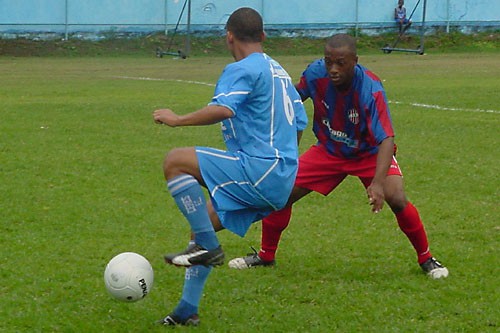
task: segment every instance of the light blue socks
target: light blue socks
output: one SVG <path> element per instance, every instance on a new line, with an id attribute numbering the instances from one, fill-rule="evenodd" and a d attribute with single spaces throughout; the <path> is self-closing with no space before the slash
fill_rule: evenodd
<path id="1" fill-rule="evenodd" d="M 178 305 L 173 312 L 183 320 L 185 320 L 193 314 L 198 314 L 198 308 L 203 292 L 204 285 L 213 267 L 208 267 L 201 265 L 195 265 L 197 266 L 192 266 L 186 269 L 184 285 L 182 296 Z"/>
<path id="2" fill-rule="evenodd" d="M 208 250 L 212 250 L 220 246 L 206 208 L 206 202 L 201 187 L 196 179 L 190 175 L 185 174 L 173 178 L 167 181 L 167 187 L 179 208 L 188 221 L 195 236 L 194 242 Z M 202 296 L 205 283 L 212 268 L 201 265 L 197 265 L 186 268 L 185 278 L 182 296 L 180 302 L 174 310 L 174 314 L 180 317 L 181 320 L 185 320 L 194 314 L 198 313 L 198 307 Z"/>
<path id="3" fill-rule="evenodd" d="M 206 201 L 201 187 L 196 179 L 190 175 L 185 174 L 173 178 L 167 181 L 167 186 L 177 205 L 188 221 L 195 236 L 195 243 L 210 251 L 218 247 L 219 243 L 209 217 L 206 207 Z"/>

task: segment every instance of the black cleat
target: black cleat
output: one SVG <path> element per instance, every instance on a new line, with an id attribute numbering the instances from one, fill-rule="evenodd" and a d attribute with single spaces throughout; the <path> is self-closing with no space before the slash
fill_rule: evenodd
<path id="1" fill-rule="evenodd" d="M 172 261 L 174 257 L 181 255 L 186 254 L 190 252 L 197 246 L 194 242 L 190 242 L 188 246 L 184 251 L 177 253 L 170 253 L 165 255 L 164 258 L 166 262 L 166 263 L 174 265 Z"/>
<path id="2" fill-rule="evenodd" d="M 214 266 L 218 266 L 223 265 L 225 256 L 221 246 L 217 248 L 212 250 L 208 250 L 195 243 L 191 243 L 184 251 L 178 253 L 168 254 L 164 256 L 166 262 L 173 265 L 180 266 L 189 267 L 195 265 Z"/>
<path id="3" fill-rule="evenodd" d="M 174 326 L 178 325 L 189 326 L 198 326 L 200 322 L 199 316 L 196 314 L 191 315 L 191 316 L 184 320 L 182 320 L 177 316 L 172 313 L 168 315 L 164 318 L 158 321 L 158 323 L 167 326 Z"/>

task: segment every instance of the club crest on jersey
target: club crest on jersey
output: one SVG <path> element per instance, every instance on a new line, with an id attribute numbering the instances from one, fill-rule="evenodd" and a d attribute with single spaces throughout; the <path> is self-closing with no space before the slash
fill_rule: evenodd
<path id="1" fill-rule="evenodd" d="M 351 122 L 351 123 L 355 124 L 355 125 L 359 123 L 359 115 L 358 111 L 354 108 L 348 111 L 348 117 Z"/>

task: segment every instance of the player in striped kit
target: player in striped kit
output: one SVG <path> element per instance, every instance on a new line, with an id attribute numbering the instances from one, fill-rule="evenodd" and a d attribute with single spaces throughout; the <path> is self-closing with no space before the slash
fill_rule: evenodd
<path id="1" fill-rule="evenodd" d="M 298 174 L 287 206 L 263 219 L 261 250 L 257 253 L 234 259 L 229 262 L 230 268 L 243 269 L 254 267 L 275 265 L 275 255 L 282 232 L 289 224 L 293 203 L 313 191 L 326 195 L 333 191 L 348 175 L 359 177 L 365 188 L 373 212 L 377 213 L 381 210 L 385 200 L 394 213 L 400 228 L 411 242 L 417 254 L 417 259 L 423 271 L 433 278 L 447 277 L 448 271 L 430 254 L 427 236 L 417 210 L 407 199 L 404 191 L 402 174 L 395 157 L 394 132 L 386 96 L 382 83 L 376 75 L 358 63 L 355 38 L 345 34 L 338 34 L 328 39 L 325 47 L 324 58 L 311 63 L 304 72 L 296 87 L 303 100 L 312 99 L 314 108 L 313 131 L 318 141 L 300 157 Z"/>

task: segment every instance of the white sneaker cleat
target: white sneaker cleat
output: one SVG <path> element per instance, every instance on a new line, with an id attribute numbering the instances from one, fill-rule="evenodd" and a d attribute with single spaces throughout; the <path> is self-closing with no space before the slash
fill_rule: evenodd
<path id="1" fill-rule="evenodd" d="M 449 273 L 447 268 L 445 267 L 438 261 L 433 257 L 432 257 L 420 265 L 423 271 L 429 276 L 434 279 L 439 279 L 448 277 Z"/>
<path id="2" fill-rule="evenodd" d="M 235 258 L 229 261 L 228 266 L 233 269 L 246 269 L 254 267 L 258 267 L 275 266 L 275 260 L 269 261 L 265 261 L 260 258 L 256 250 L 252 248 L 255 253 L 250 253 L 243 257 Z"/>

